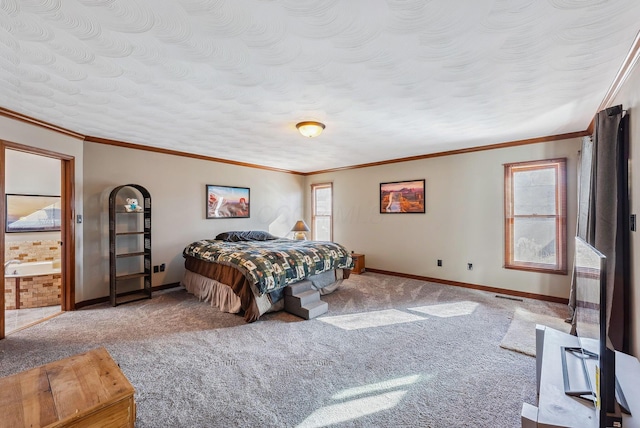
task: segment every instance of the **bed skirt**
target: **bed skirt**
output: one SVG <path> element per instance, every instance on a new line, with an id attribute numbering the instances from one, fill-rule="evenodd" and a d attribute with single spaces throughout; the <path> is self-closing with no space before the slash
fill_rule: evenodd
<path id="1" fill-rule="evenodd" d="M 225 312 L 234 313 L 243 313 L 246 322 L 256 321 L 264 313 L 284 309 L 283 288 L 269 294 L 256 295 L 255 289 L 238 270 L 227 266 L 206 262 L 190 257 L 186 257 L 185 264 L 185 272 L 181 284 L 188 291 L 200 299 Z M 333 291 L 339 287 L 344 279 L 349 278 L 350 269 L 336 269 L 312 276 L 303 281 L 311 281 L 311 286 L 324 295 Z"/>
<path id="2" fill-rule="evenodd" d="M 241 300 L 233 291 L 230 287 L 215 280 L 193 272 L 186 270 L 181 283 L 189 293 L 193 294 L 202 301 L 207 302 L 224 312 L 231 313 L 240 313 L 243 311 Z M 277 310 L 283 309 L 284 305 L 283 301 L 272 304 L 266 294 L 261 296 L 254 296 L 254 300 L 259 314 Z"/>

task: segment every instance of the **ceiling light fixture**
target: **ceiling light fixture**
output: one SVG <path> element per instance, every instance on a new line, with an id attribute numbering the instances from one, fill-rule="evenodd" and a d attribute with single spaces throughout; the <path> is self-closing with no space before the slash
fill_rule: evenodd
<path id="1" fill-rule="evenodd" d="M 302 135 L 306 137 L 310 137 L 310 138 L 319 136 L 325 128 L 325 125 L 319 122 L 313 121 L 304 121 L 297 124 L 296 125 L 297 128 Z"/>

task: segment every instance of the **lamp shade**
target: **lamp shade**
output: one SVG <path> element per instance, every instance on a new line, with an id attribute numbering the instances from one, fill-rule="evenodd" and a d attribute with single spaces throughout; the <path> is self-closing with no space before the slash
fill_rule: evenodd
<path id="1" fill-rule="evenodd" d="M 298 220 L 300 221 L 297 221 L 291 231 L 296 232 L 306 232 L 311 230 L 309 228 L 303 220 Z"/>
<path id="2" fill-rule="evenodd" d="M 303 136 L 312 138 L 320 135 L 325 128 L 325 125 L 319 122 L 313 121 L 304 121 L 295 125 L 299 131 Z"/>
<path id="3" fill-rule="evenodd" d="M 307 232 L 310 230 L 309 228 L 303 220 L 298 220 L 295 224 L 291 230 L 294 232 L 294 239 L 299 240 L 306 240 L 306 236 L 305 232 Z"/>

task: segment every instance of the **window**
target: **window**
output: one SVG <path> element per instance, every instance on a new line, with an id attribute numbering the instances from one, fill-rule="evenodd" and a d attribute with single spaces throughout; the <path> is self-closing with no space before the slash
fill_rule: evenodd
<path id="1" fill-rule="evenodd" d="M 332 241 L 332 183 L 326 183 L 322 184 L 312 184 L 312 239 L 322 241 Z"/>
<path id="2" fill-rule="evenodd" d="M 566 158 L 539 161 L 505 164 L 505 268 L 567 274 L 566 263 Z"/>

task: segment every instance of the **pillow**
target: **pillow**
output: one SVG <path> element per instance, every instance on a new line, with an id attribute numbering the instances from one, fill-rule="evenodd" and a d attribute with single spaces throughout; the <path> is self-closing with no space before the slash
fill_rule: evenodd
<path id="1" fill-rule="evenodd" d="M 224 232 L 217 235 L 215 239 L 218 240 L 222 240 L 228 242 L 251 241 L 259 241 L 274 240 L 279 238 L 265 231 L 231 231 L 229 232 Z"/>

